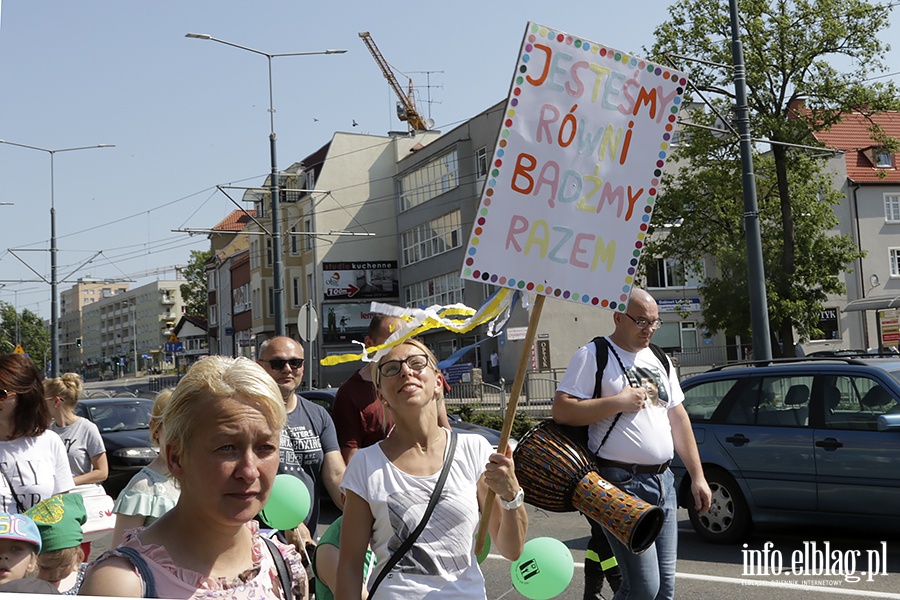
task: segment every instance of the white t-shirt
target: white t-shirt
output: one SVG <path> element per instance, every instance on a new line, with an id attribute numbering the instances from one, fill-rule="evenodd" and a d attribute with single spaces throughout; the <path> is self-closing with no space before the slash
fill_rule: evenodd
<path id="1" fill-rule="evenodd" d="M 93 468 L 91 458 L 106 452 L 104 444 L 97 425 L 85 418 L 80 418 L 70 425 L 63 427 L 52 424 L 50 428 L 60 436 L 66 449 L 71 473 L 76 476 L 91 472 Z"/>
<path id="2" fill-rule="evenodd" d="M 675 370 L 661 364 L 651 349 L 645 348 L 637 353 L 627 352 L 610 341 L 611 348 L 602 381 L 601 398 L 617 395 L 630 382 L 647 387 L 648 395 L 644 408 L 636 412 L 624 412 L 601 449 L 596 451 L 614 419 L 615 415 L 589 425 L 589 448 L 603 458 L 628 463 L 650 465 L 663 463 L 673 458 L 675 451 L 667 412 L 684 401 L 684 397 Z M 591 343 L 577 349 L 557 390 L 581 399 L 592 399 L 595 385 L 596 365 L 595 345 Z M 614 352 L 618 354 L 627 372 L 623 373 Z"/>
<path id="3" fill-rule="evenodd" d="M 376 595 L 393 598 L 425 598 L 486 599 L 484 579 L 474 554 L 474 537 L 479 521 L 477 482 L 484 471 L 493 450 L 484 438 L 476 434 L 458 434 L 458 442 L 453 461 L 440 498 L 425 528 L 407 553 L 380 584 Z M 368 503 L 375 519 L 370 543 L 377 560 L 375 569 L 369 578 L 370 585 L 394 552 L 419 523 L 439 477 L 439 472 L 429 476 L 414 476 L 400 470 L 390 462 L 382 451 L 380 443 L 358 450 L 347 467 L 342 482 L 342 489 L 354 492 Z"/>
<path id="4" fill-rule="evenodd" d="M 0 442 L 0 464 L 7 477 L 0 476 L 0 510 L 11 513 L 19 512 L 13 493 L 15 493 L 26 510 L 41 501 L 55 494 L 65 492 L 75 487 L 64 445 L 57 434 L 48 429 L 38 437 L 21 437 L 14 440 Z M 13 489 L 11 492 L 7 476 L 11 482 Z"/>

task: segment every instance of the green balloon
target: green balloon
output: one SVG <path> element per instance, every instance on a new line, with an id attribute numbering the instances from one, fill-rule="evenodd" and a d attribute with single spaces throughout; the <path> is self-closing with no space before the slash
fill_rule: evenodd
<path id="1" fill-rule="evenodd" d="M 281 530 L 289 530 L 295 528 L 305 520 L 309 513 L 311 502 L 309 491 L 303 481 L 289 474 L 278 474 L 275 479 L 268 500 L 260 514 L 261 519 L 271 528 Z"/>
<path id="2" fill-rule="evenodd" d="M 476 556 L 478 564 L 481 564 L 485 560 L 489 553 L 491 546 L 491 541 L 490 534 L 486 533 L 485 541 L 483 547 L 482 551 Z"/>
<path id="3" fill-rule="evenodd" d="M 511 564 L 511 577 L 514 587 L 524 596 L 532 600 L 547 600 L 560 594 L 567 588 L 574 574 L 574 560 L 570 550 L 561 541 L 547 537 L 533 539 L 525 543 L 521 556 Z"/>

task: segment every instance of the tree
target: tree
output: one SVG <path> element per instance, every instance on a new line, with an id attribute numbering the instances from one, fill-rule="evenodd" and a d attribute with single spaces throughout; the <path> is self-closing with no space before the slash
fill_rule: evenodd
<path id="1" fill-rule="evenodd" d="M 884 72 L 883 55 L 888 48 L 876 37 L 887 26 L 890 6 L 859 0 L 742 0 L 738 5 L 747 76 L 748 99 L 753 137 L 791 144 L 818 145 L 812 134 L 835 124 L 843 112 L 858 111 L 868 114 L 899 107 L 897 90 L 892 82 L 866 83 L 873 73 Z M 849 238 L 825 233 L 836 223 L 831 207 L 840 200 L 822 166 L 808 151 L 775 142 L 766 155 L 754 157 L 771 329 L 782 340 L 785 354 L 793 355 L 793 330 L 804 336 L 813 334 L 826 294 L 845 293 L 845 288 L 835 277 L 858 256 Z M 750 331 L 745 242 L 742 230 L 741 174 L 736 139 L 721 141 L 699 129 L 673 154 L 682 167 L 676 175 L 667 175 L 653 221 L 681 225 L 655 237 L 645 252 L 687 260 L 708 253 L 717 257 L 719 273 L 703 284 L 705 325 L 711 330 L 744 335 Z M 728 3 L 717 0 L 680 0 L 670 8 L 670 19 L 656 30 L 655 57 L 677 54 L 707 61 L 690 63 L 689 74 L 696 95 L 705 97 L 724 115 L 733 102 L 731 69 L 715 65 L 732 65 Z M 712 113 L 692 115 L 690 120 L 712 126 Z M 845 61 L 849 70 L 839 71 L 831 62 Z M 773 339 L 773 355 L 781 354 Z"/>
<path id="2" fill-rule="evenodd" d="M 185 315 L 190 316 L 208 318 L 208 291 L 207 286 L 206 263 L 211 259 L 211 250 L 202 251 L 194 250 L 187 265 L 182 271 L 186 282 L 180 285 L 180 289 L 185 309 Z"/>
<path id="3" fill-rule="evenodd" d="M 9 353 L 13 351 L 16 345 L 16 332 L 18 326 L 18 334 L 21 345 L 25 351 L 32 359 L 39 369 L 46 370 L 49 359 L 50 337 L 42 319 L 34 313 L 25 309 L 17 316 L 15 307 L 5 302 L 0 302 L 0 353 Z"/>

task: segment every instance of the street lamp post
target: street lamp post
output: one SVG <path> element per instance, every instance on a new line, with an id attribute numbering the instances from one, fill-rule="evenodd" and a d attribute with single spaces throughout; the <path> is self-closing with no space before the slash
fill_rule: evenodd
<path id="1" fill-rule="evenodd" d="M 330 54 L 343 54 L 347 50 L 332 50 L 284 53 L 268 53 L 245 46 L 219 39 L 207 34 L 188 33 L 185 37 L 213 41 L 267 57 L 268 65 L 270 132 L 270 151 L 271 173 L 270 185 L 272 222 L 273 270 L 273 310 L 275 318 L 275 336 L 285 336 L 284 291 L 282 266 L 279 195 L 279 173 L 277 168 L 276 151 L 276 134 L 274 128 L 273 86 L 272 69 L 272 60 L 277 57 L 300 56 Z"/>
<path id="2" fill-rule="evenodd" d="M 0 140 L 0 144 L 5 144 L 45 152 L 50 155 L 51 204 L 50 215 L 51 234 L 50 243 L 50 250 L 51 268 L 50 275 L 51 297 L 51 328 L 50 335 L 51 339 L 50 354 L 50 377 L 57 377 L 59 373 L 59 330 L 58 297 L 57 262 L 57 249 L 55 207 L 54 158 L 57 153 L 94 149 L 116 147 L 111 144 L 102 144 L 90 146 L 76 147 L 57 149 L 50 149 Z"/>

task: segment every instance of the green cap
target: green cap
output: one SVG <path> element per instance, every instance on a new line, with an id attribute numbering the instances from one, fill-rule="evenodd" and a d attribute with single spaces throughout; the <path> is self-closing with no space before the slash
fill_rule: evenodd
<path id="1" fill-rule="evenodd" d="M 80 545 L 83 539 L 82 526 L 87 520 L 87 516 L 82 494 L 77 493 L 66 493 L 55 495 L 40 502 L 27 510 L 26 514 L 35 522 L 41 534 L 42 542 L 41 554 L 73 547 Z"/>

